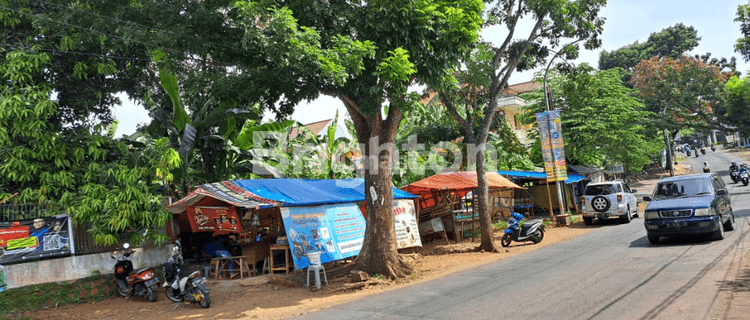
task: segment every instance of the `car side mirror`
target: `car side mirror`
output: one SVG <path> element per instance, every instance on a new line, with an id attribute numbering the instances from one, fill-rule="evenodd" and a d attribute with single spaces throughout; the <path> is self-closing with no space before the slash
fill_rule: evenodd
<path id="1" fill-rule="evenodd" d="M 652 200 L 650 196 L 644 196 L 643 199 L 645 201 L 650 201 Z"/>
<path id="2" fill-rule="evenodd" d="M 633 193 L 633 194 L 637 192 L 637 189 L 631 189 L 631 193 Z"/>
<path id="3" fill-rule="evenodd" d="M 723 189 L 720 189 L 716 191 L 716 194 L 721 196 L 726 195 L 728 194 L 727 190 Z"/>

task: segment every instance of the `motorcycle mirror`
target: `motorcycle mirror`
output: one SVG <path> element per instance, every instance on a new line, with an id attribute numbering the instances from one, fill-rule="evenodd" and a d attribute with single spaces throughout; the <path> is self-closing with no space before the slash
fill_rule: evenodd
<path id="1" fill-rule="evenodd" d="M 123 246 L 124 249 L 129 249 L 130 247 L 129 243 L 124 243 Z"/>

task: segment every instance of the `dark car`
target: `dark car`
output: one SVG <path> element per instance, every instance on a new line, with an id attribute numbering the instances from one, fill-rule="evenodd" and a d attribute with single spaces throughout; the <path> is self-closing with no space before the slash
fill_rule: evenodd
<path id="1" fill-rule="evenodd" d="M 659 243 L 661 236 L 670 236 L 708 234 L 717 240 L 724 239 L 724 230 L 731 231 L 736 227 L 729 192 L 721 177 L 714 173 L 679 176 L 659 179 L 652 197 L 644 197 L 644 201 L 650 201 L 644 213 L 645 225 L 650 243 L 655 244 Z"/>

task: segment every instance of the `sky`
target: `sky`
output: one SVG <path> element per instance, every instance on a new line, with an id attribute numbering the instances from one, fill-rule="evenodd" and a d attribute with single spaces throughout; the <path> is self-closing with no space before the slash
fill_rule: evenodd
<path id="1" fill-rule="evenodd" d="M 749 73 L 750 64 L 746 63 L 738 54 L 734 53 L 733 46 L 736 40 L 741 37 L 739 22 L 734 22 L 738 5 L 750 3 L 750 0 L 610 0 L 599 14 L 606 19 L 601 37 L 603 46 L 595 50 L 582 50 L 578 59 L 572 62 L 576 64 L 587 63 L 597 69 L 599 55 L 602 50 L 612 51 L 637 41 L 641 43 L 645 42 L 651 33 L 659 32 L 665 28 L 681 23 L 695 28 L 700 38 L 699 45 L 689 55 L 711 53 L 712 57 L 728 59 L 733 56 L 737 58 L 737 68 L 744 76 Z M 333 118 L 338 108 L 342 123 L 346 110 L 341 101 L 330 96 L 322 96 L 316 100 L 299 103 L 291 118 L 304 124 Z M 115 116 L 119 121 L 116 137 L 124 134 L 132 134 L 139 123 L 147 124 L 150 120 L 144 107 L 137 105 L 121 96 L 123 104 L 115 109 Z M 505 36 L 504 29 L 485 29 L 481 35 L 487 40 L 497 43 L 503 40 Z M 508 84 L 524 82 L 532 80 L 534 73 L 544 68 L 513 74 Z M 516 35 L 522 30 L 530 30 L 530 23 L 520 25 Z M 266 114 L 263 118 L 270 119 L 272 115 Z"/>

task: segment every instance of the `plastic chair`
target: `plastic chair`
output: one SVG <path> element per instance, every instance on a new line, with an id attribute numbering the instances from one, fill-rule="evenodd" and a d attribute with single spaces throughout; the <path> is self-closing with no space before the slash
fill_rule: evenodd
<path id="1" fill-rule="evenodd" d="M 310 288 L 310 272 L 312 271 L 314 272 L 315 282 L 316 289 L 321 289 L 320 272 L 321 270 L 323 273 L 325 282 L 328 287 L 327 276 L 324 267 L 321 265 L 310 265 L 307 269 L 307 280 L 305 288 Z"/>

